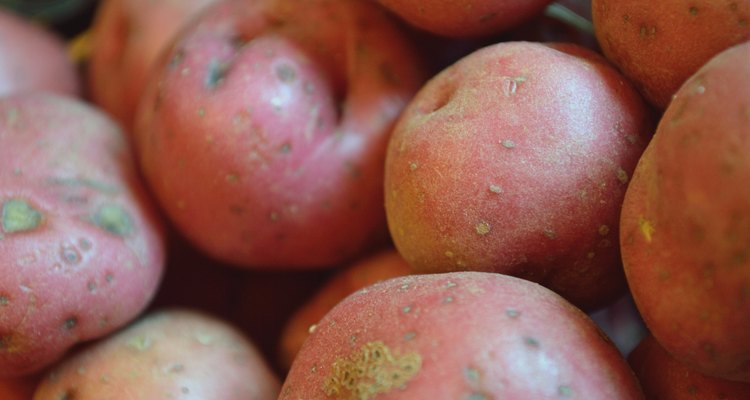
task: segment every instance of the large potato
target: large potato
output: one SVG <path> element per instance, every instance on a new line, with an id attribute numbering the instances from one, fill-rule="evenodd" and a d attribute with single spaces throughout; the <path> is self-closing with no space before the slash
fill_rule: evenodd
<path id="1" fill-rule="evenodd" d="M 37 92 L 0 98 L 0 377 L 25 374 L 37 371 L 57 359 L 71 346 L 80 341 L 100 337 L 122 326 L 143 310 L 153 295 L 161 276 L 165 255 L 161 224 L 139 179 L 128 143 L 119 127 L 99 111 L 73 98 Z"/>
<path id="2" fill-rule="evenodd" d="M 332 309 L 316 326 L 300 350 L 283 385 L 279 400 L 336 399 L 340 400 L 447 399 L 619 399 L 643 399 L 636 378 L 620 353 L 585 314 L 551 291 L 535 283 L 501 274 L 481 272 L 455 272 L 395 278 L 369 286 L 349 296 Z"/>
<path id="3" fill-rule="evenodd" d="M 80 79 L 74 63 L 68 58 L 64 41 L 57 34 L 18 15 L 0 6 L 0 96 L 20 92 L 43 90 L 70 96 L 78 96 L 80 92 Z"/>
<path id="4" fill-rule="evenodd" d="M 114 335 L 82 349 L 53 368 L 41 382 L 34 395 L 34 400 L 171 399 L 261 400 L 275 400 L 279 390 L 279 380 L 268 367 L 253 344 L 230 324 L 209 315 L 185 309 L 167 309 L 145 315 L 141 320 Z"/>
<path id="5" fill-rule="evenodd" d="M 662 110 L 669 104 L 673 95 L 684 82 L 712 57 L 728 47 L 750 39 L 750 0 L 592 0 L 592 14 L 596 36 L 603 52 L 636 86 L 651 104 Z"/>
<path id="6" fill-rule="evenodd" d="M 657 340 L 670 354 L 704 374 L 750 382 L 750 185 L 750 58 L 750 43 L 746 42 L 721 53 L 706 64 L 682 86 L 666 110 L 653 138 L 637 166 L 623 203 L 621 226 L 621 246 L 625 272 L 636 304 L 646 324 Z"/>
<path id="7" fill-rule="evenodd" d="M 385 167 L 385 205 L 389 227 L 396 247 L 417 272 L 475 270 L 505 273 L 540 282 L 587 311 L 617 299 L 625 290 L 618 243 L 619 212 L 629 176 L 652 133 L 653 121 L 641 97 L 605 59 L 587 48 L 571 44 L 547 44 L 528 42 L 503 42 L 475 51 L 435 76 L 419 92 L 400 117 L 390 140 Z"/>
<path id="8" fill-rule="evenodd" d="M 138 111 L 136 137 L 143 172 L 163 207 L 176 225 L 195 245 L 220 260 L 247 267 L 280 267 L 311 268 L 340 263 L 353 257 L 378 238 L 386 237 L 382 192 L 383 163 L 390 130 L 402 108 L 423 81 L 419 60 L 396 24 L 374 2 L 347 0 L 268 1 L 226 1 L 207 10 L 180 35 L 158 73 L 154 75 Z"/>
<path id="9" fill-rule="evenodd" d="M 132 128 L 134 113 L 151 71 L 158 62 L 159 56 L 166 51 L 170 42 L 180 29 L 205 8 L 217 0 L 106 0 L 99 2 L 90 30 L 90 53 L 86 66 L 87 89 L 91 100 L 105 110 L 129 132 Z"/>

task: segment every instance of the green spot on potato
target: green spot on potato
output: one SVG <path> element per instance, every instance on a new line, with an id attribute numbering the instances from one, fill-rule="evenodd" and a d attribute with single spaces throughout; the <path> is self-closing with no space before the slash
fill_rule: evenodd
<path id="1" fill-rule="evenodd" d="M 229 69 L 229 65 L 218 60 L 214 59 L 209 64 L 208 69 L 205 80 L 205 87 L 209 89 L 215 89 L 223 80 L 227 73 Z"/>
<path id="2" fill-rule="evenodd" d="M 0 306 L 7 306 L 10 302 L 10 300 L 8 296 L 6 295 L 0 295 Z"/>
<path id="3" fill-rule="evenodd" d="M 478 382 L 481 376 L 481 374 L 479 370 L 473 367 L 466 367 L 464 370 L 464 375 L 468 381 L 473 382 Z"/>
<path id="4" fill-rule="evenodd" d="M 572 397 L 573 395 L 573 389 L 566 385 L 560 385 L 558 388 L 558 394 L 563 397 Z"/>
<path id="5" fill-rule="evenodd" d="M 540 343 L 536 338 L 529 336 L 525 336 L 523 339 L 524 344 L 530 347 L 536 348 L 540 348 Z"/>
<path id="6" fill-rule="evenodd" d="M 119 236 L 127 236 L 133 231 L 132 221 L 130 215 L 118 205 L 112 204 L 105 204 L 96 212 L 92 218 L 92 222 L 97 226 L 106 231 Z"/>
<path id="7" fill-rule="evenodd" d="M 3 203 L 2 212 L 2 228 L 5 233 L 12 233 L 28 231 L 35 229 L 40 226 L 42 219 L 42 213 L 30 205 L 24 199 L 12 198 Z"/>

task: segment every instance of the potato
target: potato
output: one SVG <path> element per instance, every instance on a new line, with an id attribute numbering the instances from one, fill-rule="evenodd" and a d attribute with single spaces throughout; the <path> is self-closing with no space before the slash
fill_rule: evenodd
<path id="1" fill-rule="evenodd" d="M 750 178 L 750 72 L 750 43 L 746 42 L 721 53 L 698 70 L 678 91 L 660 121 L 655 135 L 638 164 L 623 203 L 620 238 L 625 272 L 635 302 L 646 324 L 657 340 L 669 353 L 694 369 L 708 375 L 750 382 L 750 186 L 746 185 Z"/>
<path id="2" fill-rule="evenodd" d="M 150 71 L 158 62 L 159 55 L 164 52 L 173 38 L 184 25 L 216 0 L 106 0 L 99 3 L 90 28 L 90 54 L 87 61 L 86 78 L 88 93 L 92 101 L 111 115 L 129 132 L 132 128 L 136 106 L 140 99 Z"/>
<path id="3" fill-rule="evenodd" d="M 382 180 L 385 150 L 393 122 L 424 79 L 418 58 L 404 35 L 385 11 L 368 1 L 310 0 L 265 2 L 227 1 L 209 9 L 177 39 L 160 71 L 155 74 L 139 107 L 135 136 L 143 172 L 159 202 L 177 228 L 199 248 L 221 261 L 248 268 L 321 268 L 351 260 L 378 240 L 387 238 L 382 197 Z"/>
<path id="4" fill-rule="evenodd" d="M 669 103 L 673 95 L 683 83 L 713 56 L 726 48 L 750 39 L 750 0 L 663 0 L 659 1 L 643 0 L 592 0 L 592 16 L 597 39 L 605 56 L 609 59 L 631 80 L 650 103 L 662 111 Z"/>
<path id="5" fill-rule="evenodd" d="M 638 377 L 647 398 L 663 400 L 696 399 L 750 399 L 750 383 L 734 382 L 704 375 L 689 368 L 669 355 L 652 336 L 646 336 L 627 359 Z"/>
<path id="6" fill-rule="evenodd" d="M 275 400 L 279 390 L 279 380 L 270 370 L 252 343 L 231 325 L 215 317 L 186 309 L 167 309 L 145 315 L 142 319 L 116 334 L 84 348 L 52 369 L 34 393 L 34 400 L 57 400 L 61 399 L 90 400 L 130 398 L 135 399 L 168 399 Z"/>
<path id="7" fill-rule="evenodd" d="M 144 309 L 155 291 L 161 277 L 165 255 L 161 221 L 137 174 L 131 150 L 121 130 L 106 115 L 75 98 L 39 92 L 0 97 L 0 310 L 0 377 L 16 376 L 35 372 L 55 361 L 70 347 L 78 342 L 103 336 L 128 322 Z"/>
<path id="8" fill-rule="evenodd" d="M 524 42 L 503 42 L 474 51 L 431 79 L 418 93 L 403 112 L 391 136 L 385 167 L 385 206 L 389 228 L 396 247 L 417 273 L 472 270 L 504 273 L 543 283 L 587 312 L 607 304 L 622 295 L 625 288 L 618 243 L 619 210 L 629 177 L 653 130 L 653 120 L 642 99 L 623 77 L 599 55 L 579 45 Z"/>
<path id="9" fill-rule="evenodd" d="M 35 390 L 39 378 L 36 376 L 23 376 L 25 377 L 7 378 L 0 378 L 0 399 L 7 400 L 27 400 L 31 398 Z"/>
<path id="10" fill-rule="evenodd" d="M 0 96 L 21 92 L 43 90 L 74 97 L 80 95 L 80 79 L 74 63 L 67 57 L 65 43 L 59 35 L 16 14 L 5 8 L 0 7 Z"/>
<path id="11" fill-rule="evenodd" d="M 421 399 L 643 399 L 639 386 L 626 361 L 608 339 L 585 314 L 551 291 L 535 283 L 501 274 L 482 272 L 453 272 L 440 274 L 414 275 L 382 281 L 352 294 L 331 310 L 317 325 L 303 345 L 282 387 L 279 400 L 320 399 L 358 400 Z"/>
<path id="12" fill-rule="evenodd" d="M 283 368 L 289 368 L 310 331 L 310 327 L 315 325 L 323 316 L 339 302 L 356 291 L 379 281 L 409 274 L 411 270 L 407 262 L 392 248 L 385 248 L 354 262 L 350 265 L 336 272 L 307 302 L 294 312 L 287 321 L 281 334 L 280 345 L 280 362 Z"/>
<path id="13" fill-rule="evenodd" d="M 501 1 L 491 0 L 432 0 L 427 7 L 425 3 L 406 0 L 377 0 L 383 5 L 409 23 L 421 29 L 444 36 L 459 37 L 484 36 L 501 32 L 528 20 L 543 10 L 553 0 L 505 0 Z"/>

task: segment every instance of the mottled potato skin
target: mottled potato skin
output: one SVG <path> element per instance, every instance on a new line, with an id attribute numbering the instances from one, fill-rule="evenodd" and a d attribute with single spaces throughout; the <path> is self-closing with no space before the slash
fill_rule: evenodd
<path id="1" fill-rule="evenodd" d="M 10 96 L 0 99 L 0 376 L 14 376 L 37 371 L 60 357 L 64 351 L 78 342 L 103 336 L 131 320 L 145 307 L 155 291 L 161 276 L 165 255 L 161 224 L 151 202 L 138 179 L 130 148 L 121 130 L 101 112 L 73 98 L 37 93 Z"/>
<path id="2" fill-rule="evenodd" d="M 382 4 L 394 12 L 406 21 L 417 27 L 441 36 L 460 37 L 484 36 L 505 31 L 524 22 L 542 11 L 553 0 L 433 0 L 429 2 L 424 2 L 408 0 L 377 0 Z"/>
<path id="3" fill-rule="evenodd" d="M 646 336 L 628 357 L 629 362 L 639 380 L 647 399 L 669 400 L 692 399 L 750 399 L 750 383 L 730 381 L 705 375 L 689 368 L 669 355 L 652 336 Z"/>
<path id="4" fill-rule="evenodd" d="M 279 400 L 309 400 L 334 398 L 342 400 L 447 399 L 643 399 L 639 386 L 625 360 L 614 346 L 585 314 L 551 291 L 535 283 L 501 274 L 482 272 L 455 272 L 442 274 L 414 275 L 382 281 L 350 295 L 330 311 L 317 325 L 303 345 L 284 382 Z"/>
<path id="5" fill-rule="evenodd" d="M 117 399 L 170 399 L 275 400 L 279 391 L 279 380 L 271 371 L 252 343 L 231 325 L 210 315 L 184 309 L 168 309 L 147 314 L 139 321 L 114 335 L 83 349 L 54 367 L 39 385 L 34 395 L 33 400 L 56 400 L 63 399 L 86 400 Z"/>
<path id="6" fill-rule="evenodd" d="M 624 268 L 633 297 L 648 327 L 660 344 L 676 358 L 707 375 L 750 382 L 750 185 L 750 65 L 750 43 L 744 43 L 721 53 L 706 64 L 682 86 L 665 112 L 654 137 L 638 164 L 623 203 L 620 238 Z"/>
<path id="7" fill-rule="evenodd" d="M 392 133 L 385 166 L 385 205 L 390 232 L 396 247 L 417 273 L 474 270 L 505 273 L 542 283 L 585 310 L 592 310 L 618 298 L 625 290 L 618 243 L 619 210 L 629 177 L 653 130 L 653 121 L 642 99 L 615 69 L 591 50 L 572 44 L 547 45 L 533 42 L 502 42 L 473 52 L 428 81 L 404 111 Z"/>
<path id="8" fill-rule="evenodd" d="M 159 201 L 178 228 L 198 247 L 222 261 L 246 267 L 313 268 L 340 263 L 353 257 L 376 239 L 386 236 L 382 188 L 385 148 L 395 118 L 423 81 L 418 59 L 394 21 L 373 2 L 328 0 L 270 2 L 228 1 L 210 9 L 180 37 L 149 88 L 139 110 L 136 140 L 144 173 Z"/>
<path id="9" fill-rule="evenodd" d="M 92 101 L 111 115 L 129 132 L 132 127 L 136 106 L 141 97 L 150 72 L 157 63 L 160 55 L 167 49 L 170 42 L 180 29 L 205 8 L 217 0 L 107 0 L 100 1 L 90 30 L 91 50 L 86 67 L 86 82 L 89 95 Z"/>
<path id="10" fill-rule="evenodd" d="M 592 17 L 597 39 L 605 56 L 609 59 L 631 80 L 650 103 L 662 111 L 667 106 L 676 90 L 709 59 L 726 48 L 750 39 L 750 0 L 659 0 L 592 0 Z"/>
<path id="11" fill-rule="evenodd" d="M 339 302 L 356 291 L 379 281 L 410 274 L 411 269 L 406 261 L 395 249 L 388 248 L 364 257 L 334 274 L 325 284 L 316 291 L 314 295 L 291 315 L 286 323 L 280 339 L 280 362 L 283 368 L 289 368 L 306 338 L 309 336 L 310 327 L 314 325 L 331 309 Z"/>
<path id="12" fill-rule="evenodd" d="M 76 68 L 71 60 L 67 57 L 65 45 L 62 39 L 52 32 L 6 9 L 0 7 L 0 95 L 7 95 L 13 93 L 41 90 L 49 91 L 68 96 L 79 96 L 81 83 Z"/>

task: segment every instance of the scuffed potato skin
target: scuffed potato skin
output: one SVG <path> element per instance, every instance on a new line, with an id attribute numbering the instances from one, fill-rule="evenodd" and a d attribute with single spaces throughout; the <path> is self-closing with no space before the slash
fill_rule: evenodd
<path id="1" fill-rule="evenodd" d="M 104 114 L 75 99 L 48 94 L 11 95 L 0 100 L 0 269 L 0 376 L 15 376 L 35 372 L 59 358 L 67 349 L 78 342 L 103 336 L 130 321 L 147 305 L 156 290 L 161 277 L 165 257 L 165 248 L 161 221 L 137 174 L 131 150 L 121 130 Z"/>
<path id="2" fill-rule="evenodd" d="M 220 260 L 246 267 L 277 267 L 310 268 L 333 265 L 352 258 L 370 244 L 387 237 L 382 199 L 382 180 L 385 150 L 393 121 L 424 79 L 418 58 L 387 14 L 371 2 L 318 0 L 298 2 L 259 2 L 229 1 L 212 8 L 178 40 L 144 97 L 137 118 L 136 141 L 143 171 L 162 207 L 193 244 Z"/>

